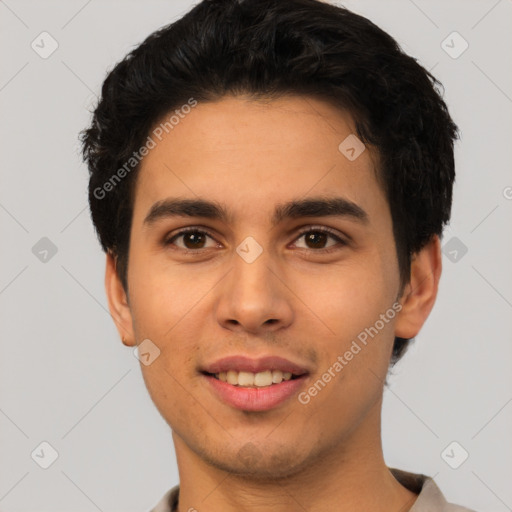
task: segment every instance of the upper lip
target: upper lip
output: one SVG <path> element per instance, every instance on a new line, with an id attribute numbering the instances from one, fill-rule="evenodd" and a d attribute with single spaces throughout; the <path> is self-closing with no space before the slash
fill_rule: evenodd
<path id="1" fill-rule="evenodd" d="M 279 370 L 283 372 L 289 372 L 295 375 L 301 375 L 309 373 L 308 369 L 298 364 L 292 362 L 284 358 L 276 356 L 268 356 L 255 359 L 241 355 L 230 356 L 224 357 L 202 367 L 203 372 L 214 374 L 231 370 L 238 371 L 243 371 L 257 373 L 267 370 Z"/>

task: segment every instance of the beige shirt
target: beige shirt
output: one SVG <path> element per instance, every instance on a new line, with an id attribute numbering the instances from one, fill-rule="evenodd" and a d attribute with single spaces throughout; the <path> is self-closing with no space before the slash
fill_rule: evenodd
<path id="1" fill-rule="evenodd" d="M 416 500 L 409 512 L 475 512 L 467 508 L 448 503 L 433 479 L 424 475 L 407 472 L 393 468 L 389 468 L 396 479 L 404 486 L 418 495 Z M 168 491 L 157 505 L 149 512 L 176 512 L 179 495 L 179 484 Z"/>

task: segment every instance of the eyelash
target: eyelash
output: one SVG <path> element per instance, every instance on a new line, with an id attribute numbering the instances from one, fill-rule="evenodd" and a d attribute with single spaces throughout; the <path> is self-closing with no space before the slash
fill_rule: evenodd
<path id="1" fill-rule="evenodd" d="M 316 227 L 312 226 L 300 231 L 295 240 L 299 239 L 306 234 L 313 232 L 314 233 L 324 233 L 335 239 L 341 247 L 348 245 L 348 243 L 337 235 L 336 232 L 324 227 Z M 184 228 L 170 238 L 166 238 L 163 242 L 164 246 L 169 246 L 178 238 L 188 233 L 195 233 L 204 234 L 215 240 L 214 236 L 206 230 L 195 227 L 191 227 L 189 228 Z M 315 253 L 328 254 L 341 248 L 338 246 L 334 246 L 326 249 L 301 249 L 303 250 L 315 252 Z M 200 254 L 204 249 L 187 249 L 177 248 L 185 254 Z"/>

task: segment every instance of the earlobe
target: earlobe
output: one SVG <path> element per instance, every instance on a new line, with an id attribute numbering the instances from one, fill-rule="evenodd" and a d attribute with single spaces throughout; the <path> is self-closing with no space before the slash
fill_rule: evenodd
<path id="1" fill-rule="evenodd" d="M 116 257 L 109 251 L 106 256 L 105 286 L 110 313 L 113 319 L 123 343 L 127 346 L 136 346 L 135 338 L 133 330 L 132 317 L 130 308 L 127 296 L 117 272 L 116 267 Z"/>
<path id="2" fill-rule="evenodd" d="M 428 317 L 434 305 L 437 295 L 439 281 L 442 269 L 442 257 L 439 237 L 435 234 L 429 243 L 415 255 L 411 262 L 411 276 L 409 284 L 405 288 L 401 301 L 402 307 L 395 324 L 395 336 L 403 338 L 414 338 L 418 333 Z"/>

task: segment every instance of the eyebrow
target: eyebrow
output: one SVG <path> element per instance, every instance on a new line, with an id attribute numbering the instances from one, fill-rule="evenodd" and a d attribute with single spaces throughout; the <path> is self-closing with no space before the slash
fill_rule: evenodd
<path id="1" fill-rule="evenodd" d="M 345 198 L 339 197 L 313 197 L 305 199 L 295 200 L 276 205 L 271 221 L 273 228 L 286 219 L 295 219 L 305 217 L 344 217 L 365 225 L 369 224 L 369 215 L 365 210 L 355 203 Z M 168 198 L 157 202 L 152 206 L 145 218 L 143 224 L 148 226 L 161 219 L 176 217 L 202 217 L 227 223 L 233 220 L 225 206 L 216 202 L 199 198 L 192 199 Z"/>

